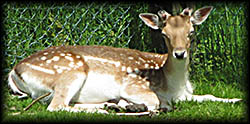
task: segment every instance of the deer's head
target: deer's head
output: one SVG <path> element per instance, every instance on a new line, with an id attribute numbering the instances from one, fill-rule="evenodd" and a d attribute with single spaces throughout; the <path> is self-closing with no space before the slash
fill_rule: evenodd
<path id="1" fill-rule="evenodd" d="M 162 34 L 164 38 L 168 49 L 169 54 L 169 58 L 170 56 L 177 59 L 185 59 L 189 56 L 190 40 L 190 36 L 194 31 L 193 25 L 199 25 L 206 20 L 208 16 L 213 8 L 212 6 L 207 6 L 209 7 L 204 7 L 197 10 L 192 14 L 192 9 L 188 8 L 184 9 L 179 15 L 173 16 L 165 11 L 161 9 L 158 13 L 158 17 L 156 14 L 147 13 L 143 13 L 138 16 L 144 21 L 144 23 L 153 29 L 160 29 Z"/>

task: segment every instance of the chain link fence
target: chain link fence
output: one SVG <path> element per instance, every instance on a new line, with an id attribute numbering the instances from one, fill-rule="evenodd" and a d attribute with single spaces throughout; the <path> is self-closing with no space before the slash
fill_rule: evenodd
<path id="1" fill-rule="evenodd" d="M 247 69 L 248 65 L 247 60 L 248 43 L 247 28 L 246 29 L 248 15 L 246 9 L 246 3 L 223 3 L 211 3 L 214 8 L 209 17 L 203 24 L 196 29 L 195 39 L 194 43 L 195 43 L 193 50 L 192 57 L 192 64 L 191 62 L 193 76 L 197 76 L 204 75 L 204 77 L 209 77 L 211 81 L 221 80 L 228 83 L 237 82 L 244 82 L 246 78 L 247 74 Z M 199 68 L 206 70 L 202 72 Z M 202 7 L 201 5 L 197 7 Z"/>
<path id="2" fill-rule="evenodd" d="M 3 28 L 5 32 L 4 38 L 4 61 L 3 65 L 5 74 L 9 72 L 11 68 L 21 60 L 35 52 L 51 46 L 68 45 L 104 45 L 118 47 L 127 47 L 144 51 L 158 52 L 157 48 L 150 47 L 151 43 L 150 36 L 150 30 L 138 17 L 139 13 L 148 12 L 150 4 L 144 3 L 129 4 L 125 3 L 114 3 L 106 2 L 102 3 L 94 2 L 82 3 L 77 4 L 67 3 L 52 4 L 40 3 L 21 4 L 19 3 L 5 3 L 3 6 L 4 13 Z M 223 71 L 223 73 L 231 75 L 232 80 L 237 81 L 242 80 L 246 66 L 247 37 L 246 24 L 246 6 L 242 3 L 236 5 L 224 3 L 212 3 L 214 9 L 208 19 L 200 26 L 196 30 L 196 34 L 192 49 L 191 74 L 201 75 L 205 75 Z M 198 8 L 206 5 L 200 3 L 196 7 Z M 236 79 L 234 77 L 242 77 Z"/>
<path id="3" fill-rule="evenodd" d="M 147 11 L 147 6 L 142 4 L 128 4 L 118 3 L 112 4 L 107 2 L 105 3 L 88 2 L 90 3 L 78 4 L 77 5 L 68 3 L 62 4 L 28 4 L 28 5 L 13 3 L 4 5 L 4 13 L 5 17 L 4 22 L 4 29 L 6 34 L 4 38 L 4 52 L 6 65 L 8 70 L 24 58 L 35 52 L 51 46 L 68 45 L 104 45 L 118 47 L 128 47 L 131 41 L 134 41 L 140 39 L 139 42 L 143 41 L 145 33 L 148 29 L 143 31 L 141 30 L 142 24 L 138 18 L 139 13 Z"/>

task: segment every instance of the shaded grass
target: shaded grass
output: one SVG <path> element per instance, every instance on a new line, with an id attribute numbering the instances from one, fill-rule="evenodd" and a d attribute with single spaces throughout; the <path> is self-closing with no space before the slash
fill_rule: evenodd
<path id="1" fill-rule="evenodd" d="M 222 82 L 212 82 L 193 81 L 196 89 L 194 94 L 212 94 L 218 97 L 227 98 L 240 98 L 244 100 L 234 104 L 230 103 L 214 102 L 209 101 L 200 103 L 192 101 L 190 102 L 180 102 L 175 104 L 176 108 L 174 111 L 163 113 L 158 114 L 160 115 L 150 117 L 148 116 L 143 116 L 139 117 L 133 116 L 117 116 L 112 114 L 106 115 L 95 113 L 91 113 L 93 114 L 83 112 L 79 113 L 73 113 L 64 111 L 56 112 L 52 112 L 46 111 L 48 104 L 43 104 L 39 102 L 33 105 L 29 110 L 24 112 L 23 109 L 32 102 L 31 98 L 21 100 L 11 95 L 8 88 L 4 87 L 4 98 L 2 121 L 5 122 L 185 122 L 189 121 L 196 122 L 244 122 L 248 121 L 247 116 L 247 110 L 246 95 L 243 90 L 239 89 L 236 84 L 226 84 Z"/>

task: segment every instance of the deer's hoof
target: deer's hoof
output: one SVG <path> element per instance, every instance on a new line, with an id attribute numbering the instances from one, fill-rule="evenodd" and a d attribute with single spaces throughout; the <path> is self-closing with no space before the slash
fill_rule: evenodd
<path id="1" fill-rule="evenodd" d="M 144 104 L 134 104 L 132 105 L 127 105 L 126 107 L 126 111 L 129 112 L 144 112 L 148 110 L 147 106 Z"/>

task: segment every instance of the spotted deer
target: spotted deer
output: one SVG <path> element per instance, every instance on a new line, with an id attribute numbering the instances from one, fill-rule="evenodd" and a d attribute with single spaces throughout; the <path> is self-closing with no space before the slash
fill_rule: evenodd
<path id="1" fill-rule="evenodd" d="M 201 102 L 206 100 L 237 103 L 241 99 L 236 99 L 218 98 L 212 95 L 193 95 L 193 89 L 188 77 L 189 60 L 190 52 L 190 41 L 189 37 L 194 31 L 193 25 L 199 25 L 206 20 L 213 7 L 209 6 L 196 10 L 192 15 L 192 9 L 187 8 L 182 11 L 179 15 L 173 16 L 163 10 L 159 11 L 157 15 L 149 13 L 142 13 L 138 16 L 145 24 L 155 30 L 160 29 L 168 49 L 168 54 L 160 54 L 147 52 L 143 52 L 136 50 L 124 48 L 117 48 L 105 46 L 65 46 L 51 47 L 36 53 L 26 58 L 16 65 L 9 74 L 8 83 L 13 92 L 21 98 L 29 95 L 34 99 L 49 92 L 51 94 L 41 100 L 49 103 L 47 110 L 51 111 L 64 110 L 74 111 L 91 110 L 102 110 L 103 104 L 113 100 L 120 101 L 116 104 L 123 106 L 134 104 L 142 104 L 146 105 L 149 111 L 156 111 L 160 109 L 164 109 L 171 110 L 173 107 L 172 102 L 190 100 Z"/>

